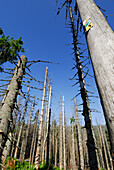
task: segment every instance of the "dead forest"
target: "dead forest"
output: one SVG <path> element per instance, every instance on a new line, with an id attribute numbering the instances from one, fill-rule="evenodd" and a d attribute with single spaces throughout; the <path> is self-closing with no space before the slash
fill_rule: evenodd
<path id="1" fill-rule="evenodd" d="M 73 87 L 78 89 L 79 93 L 73 95 L 72 103 L 73 101 L 74 114 L 68 113 L 70 116 L 69 124 L 67 121 L 65 107 L 65 96 L 60 96 L 60 102 L 58 115 L 55 116 L 52 109 L 53 93 L 53 84 L 49 74 L 49 68 L 50 64 L 57 64 L 50 61 L 34 60 L 28 61 L 26 54 L 17 55 L 17 60 L 11 60 L 12 66 L 5 68 L 1 71 L 0 84 L 0 169 L 18 169 L 24 169 L 22 170 L 31 169 L 29 170 L 36 169 L 75 170 L 113 170 L 114 156 L 114 126 L 113 95 L 113 72 L 112 63 L 113 65 L 114 37 L 113 32 L 109 26 L 99 6 L 97 6 L 93 0 L 67 0 L 60 4 L 57 0 L 57 17 L 61 16 L 61 11 L 65 10 L 65 18 L 67 22 L 66 26 L 72 37 L 72 49 L 73 61 L 72 59 L 73 66 L 72 70 L 75 71 L 75 75 L 68 81 L 74 81 Z M 100 120 L 95 123 L 98 125 L 93 125 L 91 115 L 93 112 L 97 112 L 97 108 L 91 109 L 90 104 L 92 102 L 92 98 L 96 97 L 93 92 L 88 90 L 88 86 L 92 84 L 87 84 L 86 79 L 88 77 L 93 78 L 96 83 L 104 114 L 106 125 L 102 125 Z M 44 80 L 37 80 L 30 70 L 32 65 L 38 65 L 42 63 L 46 65 L 46 69 L 44 73 Z M 77 101 L 79 96 L 81 100 L 81 110 L 78 108 Z M 0 60 L 2 60 L 5 55 L 2 48 L 0 52 Z M 93 68 L 93 75 L 90 74 L 89 69 L 90 64 Z M 81 40 L 81 36 L 85 37 L 85 46 Z M 99 19 L 102 24 L 103 28 L 98 27 Z M 89 50 L 89 56 L 85 55 L 85 50 Z M 84 125 L 80 124 L 80 119 L 84 119 Z M 85 1 L 88 8 L 84 8 Z M 94 11 L 94 15 L 92 15 L 91 11 Z M 102 43 L 104 38 L 106 43 Z"/>

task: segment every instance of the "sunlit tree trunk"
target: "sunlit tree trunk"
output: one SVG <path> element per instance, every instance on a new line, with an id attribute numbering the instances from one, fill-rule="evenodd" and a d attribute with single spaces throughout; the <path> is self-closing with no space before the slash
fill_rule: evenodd
<path id="1" fill-rule="evenodd" d="M 73 170 L 77 169 L 76 168 L 76 165 L 75 152 L 74 139 L 74 122 L 72 122 L 71 125 L 71 147 L 72 149 L 71 150 L 72 154 L 71 152 L 72 156 L 72 164 Z"/>
<path id="2" fill-rule="evenodd" d="M 55 143 L 55 167 L 57 167 L 57 159 L 58 147 L 58 130 L 56 126 L 56 130 Z"/>
<path id="3" fill-rule="evenodd" d="M 25 108 L 24 109 L 22 118 L 19 131 L 18 137 L 16 145 L 15 153 L 14 154 L 14 158 L 17 158 L 18 150 L 19 146 L 22 133 L 24 123 L 25 115 L 27 110 L 28 100 L 28 96 L 25 103 Z M 29 92 L 30 88 L 28 88 L 28 90 L 27 95 Z"/>
<path id="4" fill-rule="evenodd" d="M 49 164 L 49 157 L 50 159 L 49 154 L 49 147 L 50 145 L 49 144 L 50 130 L 50 123 L 51 113 L 51 109 L 49 107 L 48 119 L 48 123 L 47 136 L 47 153 L 46 164 L 48 168 Z M 50 149 L 51 149 L 52 148 L 50 148 Z"/>
<path id="5" fill-rule="evenodd" d="M 32 139 L 30 152 L 29 165 L 34 162 L 31 161 L 35 158 L 34 157 L 33 154 L 34 156 L 34 148 L 36 145 L 37 129 L 38 129 L 37 125 L 38 127 L 38 121 L 39 113 L 39 109 L 37 113 L 36 111 L 36 118 L 34 124 L 33 134 Z"/>
<path id="6" fill-rule="evenodd" d="M 99 126 L 100 128 L 100 132 L 103 146 L 104 153 L 105 157 L 106 165 L 107 169 L 110 170 L 108 159 L 107 155 L 106 146 L 105 145 L 103 133 L 101 125 Z"/>
<path id="7" fill-rule="evenodd" d="M 83 102 L 83 114 L 85 122 L 85 126 L 87 133 L 87 143 L 89 158 L 90 169 L 92 170 L 94 168 L 96 170 L 98 169 L 97 154 L 95 146 L 95 142 L 94 137 L 92 132 L 93 130 L 92 131 L 92 126 L 91 115 L 89 106 L 88 97 L 87 91 L 85 85 L 85 81 L 84 79 L 82 67 L 80 59 L 80 55 L 78 45 L 78 43 L 75 26 L 73 18 L 72 11 L 70 4 L 69 3 L 70 16 L 71 28 L 73 35 L 73 40 L 74 48 L 75 58 L 77 66 L 78 72 L 77 70 L 80 86 L 81 97 Z"/>
<path id="8" fill-rule="evenodd" d="M 38 138 L 37 149 L 35 159 L 35 168 L 38 169 L 39 169 L 40 162 L 41 150 L 41 146 L 42 132 L 43 121 L 44 111 L 45 96 L 46 88 L 46 83 L 47 79 L 48 67 L 46 67 L 45 79 L 44 84 L 43 94 L 42 101 L 41 116 L 40 116 L 39 131 Z"/>
<path id="9" fill-rule="evenodd" d="M 19 60 L 14 72 L 14 74 L 9 85 L 7 90 L 7 94 L 5 96 L 4 101 L 2 107 L 0 111 L 0 156 L 2 153 L 2 151 L 5 144 L 7 138 L 8 130 L 10 123 L 12 120 L 12 112 L 14 108 L 17 97 L 18 92 L 21 87 L 21 82 L 23 75 L 24 74 L 26 65 L 27 59 L 26 57 L 22 55 Z"/>
<path id="10" fill-rule="evenodd" d="M 87 42 L 92 62 L 96 81 L 98 88 L 99 93 L 100 95 L 101 103 L 103 108 L 107 126 L 109 133 L 110 140 L 111 144 L 111 151 L 113 156 L 114 154 L 114 106 L 113 102 L 114 80 L 114 76 L 113 65 L 114 61 L 113 57 L 114 51 L 114 34 L 112 30 L 108 24 L 105 18 L 93 0 L 76 0 L 82 21 L 82 24 L 87 17 L 90 17 L 93 27 L 87 32 L 86 33 Z"/>
<path id="11" fill-rule="evenodd" d="M 84 168 L 84 162 L 83 151 L 82 142 L 81 131 L 79 123 L 78 115 L 77 111 L 76 98 L 74 98 L 75 106 L 76 120 L 77 127 L 78 135 L 78 140 L 79 154 L 80 166 L 80 170 L 83 170 Z"/>
<path id="12" fill-rule="evenodd" d="M 26 131 L 25 138 L 23 139 L 22 146 L 20 154 L 20 161 L 23 162 L 25 157 L 26 148 L 27 142 L 28 137 L 30 128 L 31 120 L 32 115 L 34 106 L 35 104 L 35 98 L 34 96 L 33 101 L 30 113 L 28 124 Z"/>
<path id="13" fill-rule="evenodd" d="M 100 132 L 98 125 L 97 126 L 97 130 L 99 138 L 100 145 L 99 146 L 99 151 L 101 159 L 101 165 L 103 166 L 101 166 L 104 170 L 105 168 L 105 166 L 103 156 L 102 150 L 103 146 Z"/>
<path id="14" fill-rule="evenodd" d="M 11 150 L 12 141 L 11 143 L 12 139 L 12 134 L 11 131 L 8 135 L 8 137 L 7 141 L 3 150 L 2 159 L 3 164 L 4 162 L 8 156 Z"/>
<path id="15" fill-rule="evenodd" d="M 63 147 L 62 142 L 62 120 L 61 111 L 60 113 L 60 118 L 59 129 L 60 127 L 59 134 L 59 146 L 60 144 L 59 149 L 59 164 L 60 170 L 63 168 L 63 155 L 62 157 L 63 149 L 62 145 Z"/>
<path id="16" fill-rule="evenodd" d="M 64 95 L 63 98 L 63 102 L 62 100 L 63 110 L 63 145 L 64 159 L 64 170 L 66 170 L 66 138 L 65 125 L 65 114 L 64 101 Z"/>

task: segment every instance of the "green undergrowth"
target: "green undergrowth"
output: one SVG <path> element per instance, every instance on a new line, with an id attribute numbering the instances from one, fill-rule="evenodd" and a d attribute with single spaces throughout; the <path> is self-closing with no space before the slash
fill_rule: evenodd
<path id="1" fill-rule="evenodd" d="M 2 165 L 3 170 L 4 169 L 11 170 L 28 170 L 26 169 L 31 170 L 35 170 L 35 165 L 34 164 L 29 166 L 29 161 L 25 161 L 22 163 L 18 160 L 14 158 L 11 158 L 10 155 Z M 49 164 L 48 168 L 47 165 L 46 165 L 44 160 L 42 164 L 41 162 L 39 169 L 42 170 L 60 170 L 60 168 L 58 167 L 53 167 L 50 162 L 49 160 Z"/>

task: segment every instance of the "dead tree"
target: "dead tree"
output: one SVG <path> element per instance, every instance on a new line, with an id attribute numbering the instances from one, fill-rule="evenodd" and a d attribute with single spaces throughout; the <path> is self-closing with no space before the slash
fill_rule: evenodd
<path id="1" fill-rule="evenodd" d="M 79 155 L 79 162 L 80 170 L 83 170 L 84 168 L 84 163 L 83 150 L 82 143 L 81 130 L 80 128 L 78 115 L 76 102 L 76 98 L 74 98 L 75 106 L 76 120 L 77 129 L 78 137 L 78 141 Z"/>
<path id="2" fill-rule="evenodd" d="M 24 161 L 26 149 L 27 141 L 29 133 L 31 123 L 31 119 L 33 111 L 33 110 L 35 103 L 35 96 L 33 99 L 33 103 L 31 109 L 28 123 L 26 131 L 25 136 L 22 142 L 22 145 L 20 155 L 20 161 L 23 162 Z"/>
<path id="3" fill-rule="evenodd" d="M 62 118 L 61 113 L 60 111 L 60 116 L 59 129 L 59 164 L 60 170 L 63 168 L 63 155 L 62 157 L 63 150 L 62 147 L 63 149 L 62 145 L 63 147 L 62 142 L 62 135 L 63 137 L 62 132 Z"/>
<path id="4" fill-rule="evenodd" d="M 21 87 L 21 81 L 23 77 L 23 75 L 25 72 L 25 70 L 27 59 L 26 57 L 22 55 L 19 60 L 14 72 L 14 74 L 8 87 L 7 92 L 5 96 L 4 100 L 2 107 L 0 111 L 0 156 L 2 153 L 2 151 L 6 141 L 7 140 L 8 130 L 10 126 L 10 122 L 12 121 L 12 114 L 15 104 L 19 90 Z"/>
<path id="5" fill-rule="evenodd" d="M 89 158 L 90 169 L 92 170 L 94 168 L 96 170 L 98 169 L 98 165 L 96 152 L 95 143 L 92 131 L 92 124 L 91 120 L 89 104 L 88 100 L 88 96 L 87 91 L 85 85 L 85 81 L 83 76 L 83 72 L 80 59 L 80 55 L 78 46 L 78 42 L 75 29 L 75 25 L 74 23 L 71 7 L 69 3 L 70 16 L 71 28 L 73 35 L 74 52 L 75 56 L 75 60 L 77 64 L 77 66 L 76 66 L 78 70 L 78 72 L 77 70 L 80 86 L 80 90 L 81 96 L 83 103 L 83 114 L 85 122 L 85 126 L 87 133 L 87 143 Z"/>
<path id="6" fill-rule="evenodd" d="M 90 54 L 93 66 L 95 77 L 95 78 L 100 96 L 101 102 L 103 109 L 109 134 L 111 144 L 111 148 L 112 156 L 114 156 L 114 106 L 113 102 L 114 80 L 114 76 L 113 65 L 114 61 L 113 57 L 114 51 L 114 34 L 112 30 L 108 24 L 105 18 L 102 13 L 93 0 L 76 0 L 79 11 L 81 17 L 82 23 L 89 17 L 93 26 L 90 30 L 86 32 L 86 36 L 88 47 Z"/>
<path id="7" fill-rule="evenodd" d="M 45 97 L 46 87 L 47 75 L 48 71 L 48 67 L 46 67 L 46 71 L 45 75 L 44 86 L 43 92 L 42 103 L 41 113 L 39 127 L 38 141 L 36 154 L 35 159 L 35 168 L 38 169 L 40 164 L 40 160 L 41 150 L 41 145 L 42 131 L 43 122 L 44 110 Z"/>
<path id="8" fill-rule="evenodd" d="M 49 112 L 48 121 L 49 119 L 48 123 L 49 121 L 48 125 L 47 138 L 47 153 L 46 162 L 47 168 L 49 165 L 49 143 L 50 129 L 50 123 L 51 113 L 51 109 L 49 109 Z"/>
<path id="9" fill-rule="evenodd" d="M 33 164 L 34 154 L 34 150 L 36 149 L 34 149 L 36 145 L 37 129 L 39 128 L 37 127 L 38 123 L 39 111 L 40 110 L 38 110 L 35 115 L 35 119 L 34 126 L 32 139 L 30 152 L 29 165 L 29 167 L 32 162 Z"/>
<path id="10" fill-rule="evenodd" d="M 64 95 L 63 97 L 62 105 L 63 107 L 63 144 L 64 158 L 64 170 L 66 170 L 66 138 L 65 125 L 65 115 L 64 102 Z"/>

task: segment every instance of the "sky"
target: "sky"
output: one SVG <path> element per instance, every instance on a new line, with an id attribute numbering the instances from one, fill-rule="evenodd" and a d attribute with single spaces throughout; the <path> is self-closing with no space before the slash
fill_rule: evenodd
<path id="1" fill-rule="evenodd" d="M 63 9 L 58 17 L 56 14 L 57 10 L 56 4 L 56 0 L 12 0 L 0 0 L 0 27 L 2 27 L 5 34 L 16 39 L 21 36 L 24 42 L 25 54 L 28 60 L 41 60 L 54 62 L 60 64 L 54 64 L 38 63 L 31 66 L 31 75 L 39 80 L 43 81 L 45 74 L 45 69 L 47 66 L 49 71 L 48 75 L 52 82 L 53 95 L 52 96 L 52 113 L 58 121 L 59 120 L 60 104 L 60 97 L 64 95 L 65 99 L 65 108 L 66 120 L 69 121 L 69 119 L 74 113 L 74 101 L 70 101 L 78 92 L 78 86 L 71 87 L 75 82 L 69 80 L 76 72 L 76 70 L 72 70 L 73 64 L 72 46 L 68 46 L 64 45 L 72 43 L 72 36 L 70 32 L 69 34 L 70 29 L 65 27 L 68 22 L 65 19 L 65 10 Z M 101 7 L 106 10 L 104 14 L 109 15 L 107 19 L 112 29 L 114 30 L 114 14 L 113 8 L 114 6 L 114 0 L 99 0 L 94 1 Z M 93 125 L 96 123 L 96 119 L 101 121 L 101 124 L 105 124 L 102 109 L 100 103 L 100 99 L 96 98 L 91 100 L 96 104 L 91 104 L 91 108 L 98 109 L 99 113 L 94 111 L 92 114 Z M 93 79 L 87 78 L 88 83 L 92 85 L 92 91 L 95 91 L 95 95 L 98 95 L 95 84 Z M 42 93 L 38 92 L 32 93 L 38 97 L 38 98 L 42 99 Z M 77 105 L 82 103 L 80 99 L 81 98 L 77 98 Z M 9 63 L 5 63 L 4 67 L 9 67 Z M 37 106 L 40 107 L 40 101 Z M 90 72 L 92 72 L 90 65 Z M 37 83 L 37 87 L 39 86 Z"/>

